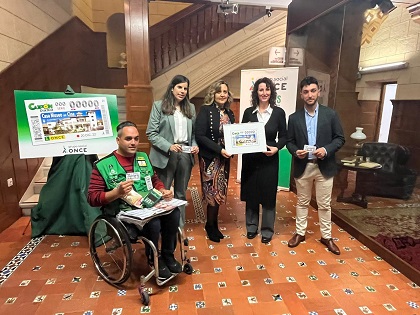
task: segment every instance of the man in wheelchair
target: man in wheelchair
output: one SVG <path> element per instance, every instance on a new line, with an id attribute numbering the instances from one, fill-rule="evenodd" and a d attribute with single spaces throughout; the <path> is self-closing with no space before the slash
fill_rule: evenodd
<path id="1" fill-rule="evenodd" d="M 136 125 L 128 120 L 117 125 L 117 136 L 116 141 L 119 148 L 95 163 L 91 176 L 88 192 L 88 201 L 91 206 L 97 207 L 101 206 L 104 212 L 111 215 L 115 215 L 121 211 L 130 210 L 131 206 L 123 200 L 132 190 L 139 193 L 149 191 L 154 188 L 162 193 L 162 199 L 169 200 L 173 198 L 173 191 L 165 189 L 164 185 L 155 173 L 146 153 L 137 151 L 139 140 L 139 133 Z M 151 241 L 159 249 L 158 242 L 161 234 L 161 248 L 158 259 L 158 271 L 160 280 L 169 279 L 173 274 L 182 272 L 182 266 L 174 257 L 177 240 L 178 227 L 180 216 L 179 208 L 175 208 L 172 212 L 166 215 L 154 218 L 147 223 L 141 231 L 133 224 L 125 224 L 131 241 L 135 241 L 140 233 Z M 145 243 L 149 265 L 153 265 L 153 250 Z"/>

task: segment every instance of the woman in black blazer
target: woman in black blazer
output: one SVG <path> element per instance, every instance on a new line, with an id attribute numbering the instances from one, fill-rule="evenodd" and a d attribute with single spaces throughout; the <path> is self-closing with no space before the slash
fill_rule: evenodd
<path id="1" fill-rule="evenodd" d="M 274 225 L 276 214 L 276 196 L 278 180 L 279 158 L 278 152 L 286 143 L 287 137 L 285 113 L 283 109 L 275 105 L 276 97 L 276 91 L 274 83 L 268 78 L 264 77 L 255 82 L 252 93 L 252 106 L 246 109 L 243 116 L 242 123 L 253 122 L 263 122 L 265 125 L 265 131 L 267 152 L 243 154 L 243 160 L 241 174 L 241 200 L 246 202 L 246 216 L 247 238 L 252 239 L 257 235 L 257 231 L 259 224 L 259 206 L 261 203 L 262 209 L 261 235 L 263 244 L 271 241 L 274 231 Z"/>
<path id="2" fill-rule="evenodd" d="M 204 99 L 204 103 L 199 112 L 196 119 L 196 130 L 195 134 L 197 143 L 199 147 L 199 161 L 203 198 L 207 203 L 207 218 L 205 228 L 208 236 L 211 241 L 218 242 L 224 237 L 218 227 L 218 218 L 219 206 L 226 202 L 230 165 L 230 159 L 231 155 L 226 152 L 224 143 L 223 130 L 223 125 L 234 123 L 235 119 L 233 113 L 229 108 L 229 106 L 233 99 L 226 82 L 219 80 L 214 83 L 210 86 Z"/>

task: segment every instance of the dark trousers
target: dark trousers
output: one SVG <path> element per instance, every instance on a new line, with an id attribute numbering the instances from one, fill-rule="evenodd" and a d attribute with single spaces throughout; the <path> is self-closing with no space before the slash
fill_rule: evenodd
<path id="1" fill-rule="evenodd" d="M 127 229 L 131 240 L 137 237 L 137 235 L 141 235 L 145 237 L 151 241 L 159 252 L 159 239 L 161 235 L 161 248 L 160 252 L 164 255 L 167 254 L 171 254 L 175 251 L 176 247 L 177 240 L 178 226 L 180 218 L 180 212 L 178 208 L 175 208 L 172 212 L 166 215 L 160 216 L 155 218 L 151 220 L 145 225 L 141 231 L 133 224 L 126 224 Z M 146 253 L 150 261 L 153 261 L 153 254 L 151 250 L 146 243 Z"/>
<path id="2" fill-rule="evenodd" d="M 171 152 L 167 166 L 163 169 L 155 168 L 155 170 L 159 178 L 164 184 L 165 188 L 169 190 L 173 182 L 174 188 L 174 197 L 181 200 L 186 200 L 186 192 L 190 178 L 191 174 L 192 167 L 191 158 L 191 154 L 187 153 L 177 152 Z M 179 207 L 180 209 L 180 227 L 183 228 L 185 224 L 186 217 L 185 212 L 185 205 Z"/>
<path id="3" fill-rule="evenodd" d="M 274 231 L 274 226 L 276 214 L 276 207 L 268 207 L 262 204 L 262 212 L 261 233 L 262 237 L 272 238 Z M 250 202 L 246 201 L 246 224 L 247 232 L 255 233 L 258 229 L 259 223 L 259 203 Z"/>

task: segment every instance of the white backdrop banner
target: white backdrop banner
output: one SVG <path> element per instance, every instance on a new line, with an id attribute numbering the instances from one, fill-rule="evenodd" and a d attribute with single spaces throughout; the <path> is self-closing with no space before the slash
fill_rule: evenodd
<path id="1" fill-rule="evenodd" d="M 282 108 L 286 114 L 286 123 L 288 120 L 289 115 L 295 112 L 296 105 L 298 78 L 298 67 L 284 67 L 282 68 L 252 69 L 241 71 L 240 109 L 240 120 L 237 122 L 241 122 L 243 114 L 246 108 L 251 106 L 251 94 L 254 84 L 259 78 L 266 77 L 270 78 L 275 83 L 277 95 L 276 105 Z M 242 161 L 241 156 L 239 156 L 237 174 L 237 179 L 240 180 Z M 290 181 L 288 177 L 286 181 Z M 285 165 L 281 167 L 287 167 Z"/>

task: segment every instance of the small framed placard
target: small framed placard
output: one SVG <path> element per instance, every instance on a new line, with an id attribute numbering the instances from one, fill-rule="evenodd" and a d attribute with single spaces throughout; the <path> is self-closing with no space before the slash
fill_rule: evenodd
<path id="1" fill-rule="evenodd" d="M 252 123 L 228 124 L 224 125 L 224 133 L 225 147 L 226 151 L 230 154 L 252 153 L 259 152 L 263 152 L 267 151 L 264 123 L 260 122 L 254 122 Z"/>

